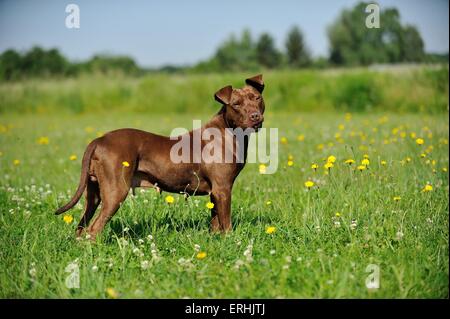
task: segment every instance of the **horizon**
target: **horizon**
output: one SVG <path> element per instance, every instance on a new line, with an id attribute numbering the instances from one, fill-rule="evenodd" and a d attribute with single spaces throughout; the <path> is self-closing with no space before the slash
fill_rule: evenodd
<path id="1" fill-rule="evenodd" d="M 53 0 L 38 3 L 6 0 L 0 2 L 0 52 L 11 49 L 23 52 L 34 46 L 39 46 L 46 49 L 56 48 L 71 61 L 84 61 L 98 54 L 123 55 L 132 57 L 140 67 L 156 68 L 168 65 L 192 65 L 211 57 L 219 45 L 233 34 L 240 35 L 243 29 L 248 28 L 255 40 L 263 31 L 273 35 L 277 49 L 284 49 L 284 41 L 288 31 L 292 26 L 298 25 L 304 34 L 306 43 L 314 58 L 328 56 L 328 39 L 326 35 L 326 29 L 338 16 L 342 10 L 351 7 L 360 1 L 354 0 L 323 1 L 319 3 L 300 3 L 293 1 L 287 1 L 282 4 L 248 2 L 239 5 L 239 10 L 233 9 L 237 2 L 227 3 L 209 3 L 202 1 L 194 3 L 177 3 L 173 1 L 162 3 L 153 3 L 137 1 L 129 5 L 122 5 L 119 0 L 108 2 L 104 1 L 88 2 L 84 0 L 64 2 Z M 425 1 L 389 0 L 379 0 L 380 9 L 395 7 L 400 11 L 401 24 L 411 24 L 417 27 L 424 41 L 425 52 L 430 53 L 448 54 L 449 49 L 448 10 L 448 1 L 444 0 Z M 66 29 L 64 22 L 66 17 L 65 6 L 70 3 L 79 4 L 81 29 Z M 231 12 L 231 17 L 224 14 L 227 10 Z M 257 18 L 249 18 L 256 14 Z"/>

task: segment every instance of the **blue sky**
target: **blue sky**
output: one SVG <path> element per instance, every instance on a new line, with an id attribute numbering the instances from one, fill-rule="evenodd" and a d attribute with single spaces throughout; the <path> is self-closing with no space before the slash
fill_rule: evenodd
<path id="1" fill-rule="evenodd" d="M 326 35 L 326 27 L 333 22 L 343 8 L 353 6 L 358 0 L 311 0 L 263 1 L 265 0 L 188 1 L 86 0 L 43 0 L 39 1 L 13 0 L 0 0 L 0 51 L 10 48 L 25 50 L 34 45 L 39 45 L 46 48 L 57 47 L 70 59 L 81 60 L 86 59 L 97 53 L 124 54 L 132 56 L 140 65 L 152 67 L 168 64 L 191 64 L 211 56 L 219 44 L 232 33 L 239 34 L 245 27 L 249 28 L 254 36 L 266 31 L 275 36 L 277 47 L 282 48 L 288 29 L 293 25 L 299 25 L 304 32 L 307 43 L 314 55 L 328 55 L 328 43 Z M 449 0 L 379 0 L 380 8 L 395 6 L 400 10 L 402 22 L 417 26 L 425 42 L 425 49 L 429 52 L 449 52 Z M 65 24 L 65 6 L 70 3 L 79 4 L 81 29 L 66 29 Z"/>

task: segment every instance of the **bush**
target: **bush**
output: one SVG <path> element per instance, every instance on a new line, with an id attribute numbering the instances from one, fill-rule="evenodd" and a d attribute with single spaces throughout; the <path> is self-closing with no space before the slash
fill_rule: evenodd
<path id="1" fill-rule="evenodd" d="M 378 106 L 382 100 L 382 96 L 381 95 L 382 89 L 377 87 L 375 80 L 376 74 L 369 73 L 369 74 L 346 75 L 340 78 L 337 87 L 334 98 L 334 104 L 337 110 L 341 110 L 355 112 L 369 111 L 372 110 Z"/>

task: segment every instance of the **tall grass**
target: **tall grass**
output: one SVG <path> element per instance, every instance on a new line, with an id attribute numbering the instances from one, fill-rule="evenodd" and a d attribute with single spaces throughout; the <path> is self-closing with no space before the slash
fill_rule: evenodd
<path id="1" fill-rule="evenodd" d="M 0 85 L 0 113 L 90 113 L 100 111 L 120 110 L 124 112 L 153 113 L 175 112 L 182 113 L 208 113 L 214 106 L 213 93 L 228 83 L 241 88 L 245 78 L 254 74 L 169 75 L 165 74 L 153 74 L 138 78 L 130 78 L 119 75 L 112 77 L 94 75 L 62 80 L 32 80 L 15 83 L 4 83 Z M 353 112 L 374 111 L 440 113 L 448 111 L 448 66 L 437 69 L 420 68 L 399 72 L 378 72 L 365 69 L 329 71 L 279 71 L 265 72 L 264 76 L 267 87 L 265 94 L 266 103 L 275 111 L 349 111 Z"/>

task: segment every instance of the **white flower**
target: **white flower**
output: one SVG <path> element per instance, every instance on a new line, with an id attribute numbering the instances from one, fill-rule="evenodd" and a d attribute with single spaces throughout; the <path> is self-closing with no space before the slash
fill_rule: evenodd
<path id="1" fill-rule="evenodd" d="M 141 268 L 144 269 L 144 270 L 149 268 L 149 264 L 150 265 L 148 260 L 145 260 L 141 262 Z"/>
<path id="2" fill-rule="evenodd" d="M 397 240 L 401 240 L 402 239 L 404 235 L 402 231 L 398 231 L 396 234 L 396 238 Z"/>
<path id="3" fill-rule="evenodd" d="M 340 225 L 340 221 L 335 221 L 334 224 L 335 228 L 340 228 L 341 224 Z"/>
<path id="4" fill-rule="evenodd" d="M 93 265 L 91 269 L 92 271 L 93 272 L 97 272 L 98 271 L 98 267 L 99 266 L 95 265 L 94 266 Z"/>
<path id="5" fill-rule="evenodd" d="M 271 251 L 270 249 L 270 254 L 273 255 L 276 253 L 276 250 L 272 249 Z"/>
<path id="6" fill-rule="evenodd" d="M 194 245 L 194 249 L 196 252 L 200 251 L 200 247 L 201 249 L 200 245 L 196 244 Z"/>
<path id="7" fill-rule="evenodd" d="M 350 227 L 353 231 L 357 226 L 357 220 L 352 220 L 350 226 Z"/>
<path id="8" fill-rule="evenodd" d="M 29 272 L 30 276 L 35 277 L 36 276 L 36 272 L 37 272 L 35 268 L 33 267 L 31 268 L 30 268 Z"/>
<path id="9" fill-rule="evenodd" d="M 244 266 L 244 261 L 243 261 L 239 259 L 237 260 L 236 260 L 234 268 L 237 269 L 239 269 L 243 264 Z"/>
<path id="10" fill-rule="evenodd" d="M 285 259 L 287 263 L 291 263 L 292 259 L 292 257 L 290 256 L 286 256 Z"/>
<path id="11" fill-rule="evenodd" d="M 127 232 L 131 229 L 129 227 L 125 227 L 123 230 L 123 232 Z"/>

